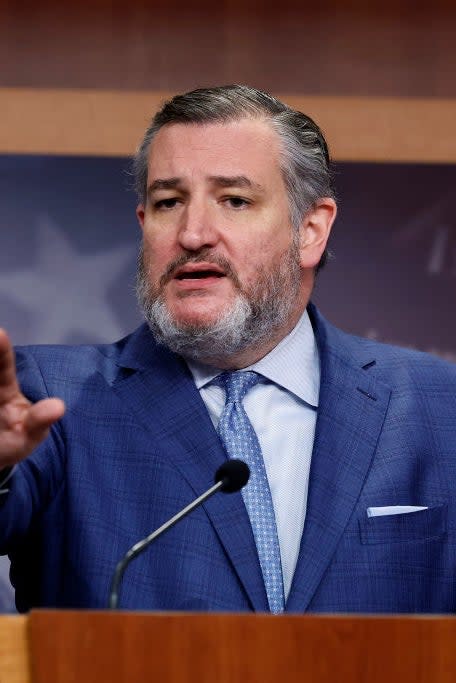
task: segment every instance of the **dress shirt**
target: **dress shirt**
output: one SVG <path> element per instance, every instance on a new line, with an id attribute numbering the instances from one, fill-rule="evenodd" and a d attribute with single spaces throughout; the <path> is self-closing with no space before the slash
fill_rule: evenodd
<path id="1" fill-rule="evenodd" d="M 274 507 L 281 555 L 285 597 L 288 596 L 298 556 L 306 512 L 310 465 L 315 433 L 320 383 L 320 367 L 318 351 L 311 323 L 306 310 L 294 329 L 266 356 L 244 370 L 253 370 L 261 375 L 261 380 L 246 395 L 243 404 L 260 442 Z M 196 385 L 216 429 L 225 404 L 225 393 L 223 388 L 210 382 L 223 370 L 188 361 Z"/>

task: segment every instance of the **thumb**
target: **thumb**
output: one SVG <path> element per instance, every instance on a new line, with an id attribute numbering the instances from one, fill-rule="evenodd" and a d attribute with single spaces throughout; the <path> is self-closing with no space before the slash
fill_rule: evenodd
<path id="1" fill-rule="evenodd" d="M 34 434 L 42 431 L 46 431 L 58 420 L 65 414 L 65 404 L 61 399 L 55 398 L 50 398 L 39 401 L 31 406 L 27 412 L 23 422 L 24 430 L 33 438 Z"/>

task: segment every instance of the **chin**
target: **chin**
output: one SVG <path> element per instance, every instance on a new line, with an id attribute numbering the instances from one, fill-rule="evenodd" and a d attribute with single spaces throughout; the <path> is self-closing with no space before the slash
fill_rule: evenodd
<path id="1" fill-rule="evenodd" d="M 204 307 L 199 306 L 194 308 L 196 309 L 182 311 L 169 308 L 170 315 L 176 326 L 184 328 L 209 328 L 217 323 L 227 307 L 208 310 L 208 306 Z"/>
<path id="2" fill-rule="evenodd" d="M 220 315 L 214 315 L 210 316 L 201 314 L 201 315 L 172 316 L 172 319 L 176 327 L 183 329 L 199 329 L 204 330 L 209 329 L 217 324 Z"/>

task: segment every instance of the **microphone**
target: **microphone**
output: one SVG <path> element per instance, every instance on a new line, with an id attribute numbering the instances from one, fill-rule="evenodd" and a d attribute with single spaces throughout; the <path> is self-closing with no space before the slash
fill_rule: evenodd
<path id="1" fill-rule="evenodd" d="M 148 536 L 131 547 L 117 565 L 112 578 L 108 607 L 115 610 L 118 606 L 120 585 L 125 571 L 130 562 L 135 558 L 154 541 L 197 507 L 219 491 L 226 493 L 232 493 L 240 490 L 248 481 L 250 474 L 249 466 L 241 460 L 233 458 L 222 464 L 217 470 L 215 476 L 215 484 L 205 492 Z"/>

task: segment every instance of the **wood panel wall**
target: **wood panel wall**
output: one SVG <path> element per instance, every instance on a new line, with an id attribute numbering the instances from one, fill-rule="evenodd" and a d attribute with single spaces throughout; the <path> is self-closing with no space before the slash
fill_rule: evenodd
<path id="1" fill-rule="evenodd" d="M 14 3 L 0 0 L 0 108 L 3 124 L 0 128 L 0 151 L 83 154 L 130 154 L 158 103 L 166 94 L 214 83 L 245 82 L 277 94 L 314 115 L 325 130 L 337 159 L 390 160 L 456 162 L 456 145 L 454 133 L 456 90 L 456 3 L 450 2 L 419 3 L 408 0 L 386 0 L 308 3 L 303 0 L 284 0 L 274 4 L 236 0 L 158 3 L 151 0 L 75 0 Z"/>

